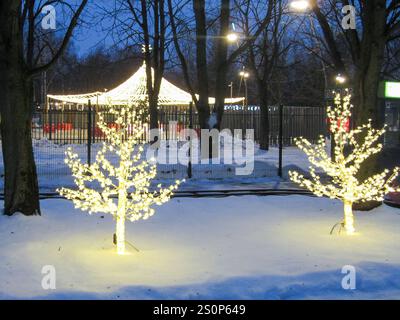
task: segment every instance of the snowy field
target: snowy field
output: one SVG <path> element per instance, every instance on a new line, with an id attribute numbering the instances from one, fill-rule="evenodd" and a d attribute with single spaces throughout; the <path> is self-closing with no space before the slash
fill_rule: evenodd
<path id="1" fill-rule="evenodd" d="M 124 256 L 115 255 L 111 241 L 115 223 L 110 216 L 90 215 L 73 209 L 72 204 L 65 200 L 55 199 L 42 201 L 42 217 L 0 216 L 0 298 L 97 299 L 315 299 L 400 299 L 400 210 L 384 205 L 368 213 L 356 213 L 356 228 L 359 233 L 353 236 L 329 234 L 331 227 L 342 218 L 342 207 L 340 202 L 327 199 L 302 196 L 247 196 L 220 198 L 177 198 L 157 209 L 156 215 L 148 220 L 127 224 L 127 240 L 141 250 Z M 356 290 L 344 290 L 341 286 L 343 275 L 340 271 L 345 264 L 356 267 Z M 56 289 L 45 291 L 41 286 L 43 265 L 53 265 L 56 269 Z"/>

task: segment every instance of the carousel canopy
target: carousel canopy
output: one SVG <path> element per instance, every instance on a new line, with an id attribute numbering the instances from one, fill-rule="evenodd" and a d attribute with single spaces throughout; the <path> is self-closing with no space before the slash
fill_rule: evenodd
<path id="1" fill-rule="evenodd" d="M 136 102 L 145 101 L 147 97 L 146 74 L 146 68 L 144 63 L 130 78 L 117 87 L 107 92 L 94 92 L 85 94 L 69 95 L 53 95 L 49 94 L 47 97 L 51 99 L 63 102 L 81 104 L 87 104 L 89 99 L 92 105 L 105 105 L 109 104 L 118 105 L 125 104 L 129 102 Z M 188 105 L 192 100 L 191 95 L 163 78 L 161 84 L 159 95 L 159 105 Z M 225 99 L 225 103 L 230 104 L 237 103 L 244 100 L 244 98 L 241 97 L 237 98 L 231 98 Z M 209 104 L 215 104 L 215 98 L 209 97 Z M 153 75 L 155 71 L 152 69 Z"/>

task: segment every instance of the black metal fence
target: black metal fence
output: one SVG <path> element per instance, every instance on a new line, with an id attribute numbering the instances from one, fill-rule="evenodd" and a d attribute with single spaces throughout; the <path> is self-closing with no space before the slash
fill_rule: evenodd
<path id="1" fill-rule="evenodd" d="M 44 111 L 35 112 L 33 119 L 32 136 L 34 140 L 46 139 L 56 144 L 89 144 L 104 141 L 105 137 L 97 125 L 98 111 L 94 110 L 76 111 L 50 110 L 46 112 Z M 303 136 L 314 143 L 320 135 L 326 133 L 326 114 L 324 108 L 308 107 L 293 107 L 283 106 L 283 145 L 288 146 L 293 145 L 295 137 Z M 171 106 L 159 109 L 158 115 L 161 138 L 166 140 L 177 139 L 181 130 L 188 128 L 191 120 L 194 130 L 200 128 L 196 111 L 185 108 Z M 250 106 L 245 109 L 241 107 L 227 109 L 224 113 L 220 129 L 242 129 L 244 134 L 246 129 L 253 129 L 255 142 L 259 142 L 261 137 L 260 109 L 255 106 Z M 279 137 L 279 106 L 272 106 L 269 110 L 269 125 L 270 131 L 269 138 L 270 146 L 278 145 Z M 113 125 L 113 118 L 106 113 L 105 117 L 109 125 Z M 143 139 L 149 139 L 147 134 Z"/>
<path id="2" fill-rule="evenodd" d="M 290 146 L 294 145 L 294 138 L 302 136 L 308 139 L 312 142 L 316 142 L 320 135 L 325 135 L 327 131 L 326 120 L 326 112 L 325 108 L 313 107 L 305 107 L 283 106 L 283 116 L 282 137 L 284 146 Z M 259 107 L 255 106 L 250 106 L 248 110 L 225 110 L 222 122 L 222 128 L 235 129 L 254 129 L 254 138 L 256 142 L 260 142 L 261 136 L 261 117 Z M 278 146 L 279 142 L 279 106 L 271 106 L 269 109 L 269 126 L 270 130 L 269 137 L 269 144 L 272 146 Z"/>
<path id="3" fill-rule="evenodd" d="M 76 111 L 50 110 L 46 112 L 40 110 L 34 114 L 32 126 L 33 147 L 41 192 L 52 191 L 61 186 L 69 186 L 74 184 L 69 169 L 64 162 L 65 152 L 68 145 L 73 145 L 74 151 L 78 153 L 82 161 L 90 162 L 95 156 L 100 147 L 99 142 L 104 141 L 105 137 L 96 124 L 99 113 L 95 110 Z M 279 107 L 271 106 L 269 116 L 270 133 L 269 138 L 271 150 L 267 152 L 256 151 L 254 158 L 254 169 L 249 175 L 238 178 L 277 177 L 282 159 L 278 147 L 279 141 L 287 148 L 283 153 L 283 167 L 301 167 L 306 161 L 293 146 L 294 138 L 302 136 L 314 142 L 322 135 L 326 135 L 326 119 L 325 110 L 321 108 L 305 107 L 282 107 L 282 116 L 279 115 Z M 206 164 L 172 163 L 158 163 L 158 180 L 169 179 L 186 178 L 191 175 L 195 180 L 210 179 L 236 179 L 235 169 L 241 165 L 237 163 Z M 194 109 L 175 107 L 166 107 L 159 110 L 159 121 L 161 140 L 176 141 L 181 130 L 191 126 L 195 129 L 199 129 L 198 115 Z M 258 107 L 249 106 L 246 110 L 239 107 L 227 109 L 224 114 L 221 129 L 242 129 L 244 135 L 246 129 L 253 129 L 256 144 L 260 139 L 260 112 Z M 105 115 L 109 126 L 114 125 L 112 117 Z M 0 175 L 4 170 L 1 155 L 0 160 Z M 1 178 L 0 185 L 1 191 L 3 182 Z M 280 137 L 280 120 L 282 121 Z M 148 134 L 143 139 L 148 140 Z"/>

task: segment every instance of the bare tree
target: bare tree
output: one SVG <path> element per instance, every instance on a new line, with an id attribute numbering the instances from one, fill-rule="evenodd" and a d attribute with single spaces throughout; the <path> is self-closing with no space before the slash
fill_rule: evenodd
<path id="1" fill-rule="evenodd" d="M 265 28 L 269 20 L 270 11 L 265 12 L 265 15 L 261 19 L 260 25 L 250 27 L 248 37 L 242 41 L 238 47 L 230 50 L 226 37 L 229 31 L 229 27 L 231 19 L 234 13 L 230 0 L 220 0 L 219 5 L 219 12 L 212 22 L 218 24 L 218 34 L 211 40 L 215 42 L 215 85 L 214 92 L 215 100 L 214 111 L 216 122 L 215 127 L 219 129 L 224 111 L 224 102 L 226 94 L 227 82 L 227 74 L 230 67 L 248 48 Z M 208 98 L 210 94 L 210 87 L 211 77 L 208 68 L 209 63 L 207 58 L 210 55 L 207 49 L 207 42 L 208 36 L 207 27 L 206 4 L 204 0 L 192 0 L 195 22 L 196 65 L 197 79 L 197 85 L 199 93 L 199 99 L 194 99 L 199 115 L 199 121 L 202 128 L 209 129 L 210 107 L 208 103 Z M 173 10 L 172 0 L 168 0 L 169 12 L 175 47 L 179 57 L 187 86 L 194 97 L 194 87 L 190 80 L 187 67 L 188 63 L 186 58 L 182 53 L 179 41 L 179 32 L 175 23 L 177 10 Z M 250 4 L 250 0 L 244 0 L 235 6 L 236 11 L 238 6 L 244 8 L 240 10 L 248 10 Z M 181 2 L 178 2 L 177 8 L 182 8 Z"/>
<path id="2" fill-rule="evenodd" d="M 208 119 L 209 119 L 210 109 L 208 98 L 209 98 L 209 76 L 207 64 L 207 32 L 206 25 L 205 0 L 193 0 L 193 8 L 195 16 L 196 28 L 196 62 L 197 80 L 199 92 L 199 98 L 196 104 L 198 111 L 201 128 L 209 128 Z M 172 14 L 169 19 L 173 20 Z"/>
<path id="3" fill-rule="evenodd" d="M 158 114 L 157 110 L 159 93 L 166 63 L 166 56 L 168 44 L 167 35 L 168 26 L 166 18 L 167 16 L 165 0 L 142 0 L 138 1 L 134 0 L 117 0 L 111 8 L 108 4 L 104 4 L 101 8 L 104 19 L 114 21 L 106 27 L 107 32 L 114 35 L 115 45 L 124 47 L 135 46 L 142 46 L 142 50 L 146 67 L 146 85 L 150 119 L 150 127 L 154 129 L 158 128 Z"/>
<path id="4" fill-rule="evenodd" d="M 259 15 L 263 6 L 273 13 L 266 16 L 269 20 L 264 30 L 248 49 L 248 59 L 251 70 L 257 86 L 257 92 L 260 108 L 260 126 L 261 130 L 260 145 L 260 149 L 269 150 L 269 104 L 271 100 L 270 93 L 271 89 L 271 83 L 278 67 L 282 67 L 283 60 L 292 43 L 284 44 L 285 35 L 290 24 L 289 21 L 282 21 L 285 15 L 282 1 L 270 0 L 267 3 L 263 2 L 255 2 L 252 6 L 250 12 L 242 12 L 241 19 L 246 36 L 249 37 L 250 24 L 262 24 Z"/>
<path id="5" fill-rule="evenodd" d="M 33 215 L 40 214 L 39 195 L 37 176 L 33 153 L 31 134 L 31 122 L 33 110 L 33 77 L 37 74 L 46 70 L 56 62 L 62 55 L 67 46 L 84 8 L 88 0 L 82 0 L 76 11 L 70 4 L 60 1 L 10 0 L 0 2 L 0 18 L 2 22 L 0 26 L 0 87 L 1 109 L 1 127 L 2 145 L 5 173 L 5 180 L 4 187 L 5 193 L 4 214 L 11 215 L 18 211 L 26 215 Z M 38 64 L 43 50 L 35 50 L 37 39 L 40 34 L 40 14 L 43 7 L 49 4 L 58 4 L 67 6 L 71 11 L 71 18 L 60 46 L 48 60 L 42 64 Z"/>
<path id="6" fill-rule="evenodd" d="M 197 80 L 198 96 L 196 96 L 195 90 L 189 72 L 189 63 L 182 50 L 180 42 L 181 39 L 176 21 L 177 21 L 177 13 L 185 7 L 188 1 L 180 1 L 173 5 L 172 0 L 167 0 L 168 4 L 168 10 L 174 45 L 178 57 L 180 61 L 185 81 L 196 107 L 199 115 L 199 123 L 201 128 L 208 128 L 208 121 L 210 113 L 210 108 L 208 100 L 209 94 L 209 75 L 207 61 L 207 29 L 205 7 L 205 0 L 193 0 L 192 5 L 195 21 L 196 65 L 196 76 Z M 188 26 L 189 22 L 180 20 Z"/>
<path id="7" fill-rule="evenodd" d="M 321 28 L 326 47 L 329 53 L 333 66 L 337 72 L 346 73 L 351 79 L 350 84 L 353 89 L 353 96 L 355 108 L 355 123 L 358 125 L 372 119 L 374 128 L 379 128 L 384 124 L 383 111 L 380 107 L 377 96 L 379 83 L 384 65 L 385 49 L 389 43 L 400 37 L 400 3 L 396 0 L 370 0 L 366 1 L 356 0 L 329 1 L 320 6 L 317 0 L 312 0 L 312 10 Z M 352 4 L 357 10 L 357 23 L 355 29 L 351 28 L 344 29 L 341 22 L 343 17 L 338 2 L 343 6 Z M 378 171 L 378 159 L 374 157 L 369 159 L 361 169 L 358 178 L 363 180 Z M 376 203 L 357 204 L 357 209 L 369 209 L 377 205 Z"/>
<path id="8" fill-rule="evenodd" d="M 162 79 L 164 74 L 166 42 L 165 39 L 167 24 L 166 26 L 165 0 L 153 0 L 155 1 L 140 0 L 140 4 L 139 9 L 132 0 L 126 0 L 129 6 L 130 11 L 139 27 L 142 35 L 144 52 L 144 57 L 146 64 L 147 90 L 148 94 L 150 118 L 150 128 L 158 128 L 158 112 L 157 114 L 158 98 Z M 150 68 L 154 68 L 154 75 L 153 75 Z"/>

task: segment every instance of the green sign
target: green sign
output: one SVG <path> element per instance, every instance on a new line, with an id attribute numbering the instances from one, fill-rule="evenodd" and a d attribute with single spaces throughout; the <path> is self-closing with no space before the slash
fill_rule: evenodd
<path id="1" fill-rule="evenodd" d="M 387 82 L 389 81 L 385 82 L 385 98 L 393 98 L 400 99 L 400 82 Z"/>

